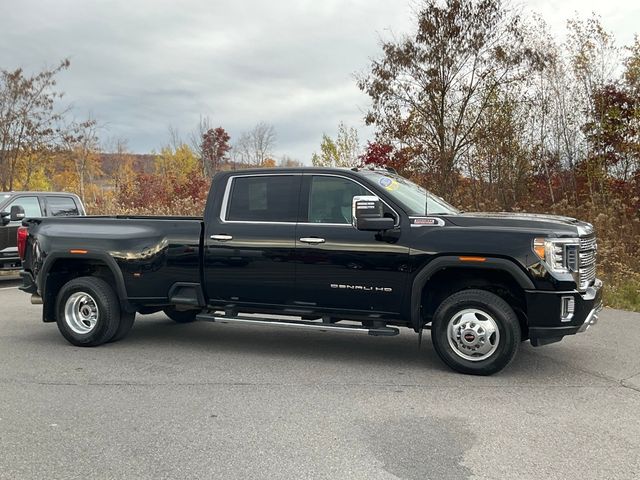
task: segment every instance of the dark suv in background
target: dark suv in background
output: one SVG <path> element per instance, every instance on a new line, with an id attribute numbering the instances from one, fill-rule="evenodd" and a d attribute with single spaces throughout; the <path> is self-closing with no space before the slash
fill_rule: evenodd
<path id="1" fill-rule="evenodd" d="M 0 194 L 0 270 L 20 268 L 20 259 L 18 254 L 16 234 L 23 218 L 85 215 L 85 209 L 79 197 L 74 194 L 62 192 L 8 192 Z M 15 207 L 22 207 L 24 214 Z"/>

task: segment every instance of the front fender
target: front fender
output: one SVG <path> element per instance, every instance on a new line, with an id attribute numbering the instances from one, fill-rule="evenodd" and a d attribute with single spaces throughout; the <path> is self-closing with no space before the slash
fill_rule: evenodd
<path id="1" fill-rule="evenodd" d="M 476 262 L 463 261 L 460 256 L 441 256 L 432 260 L 417 273 L 414 278 L 411 290 L 411 304 L 410 309 L 411 323 L 415 331 L 419 331 L 422 327 L 421 308 L 422 292 L 426 284 L 433 275 L 439 271 L 450 267 L 474 269 L 491 269 L 500 270 L 508 273 L 521 288 L 526 289 L 536 289 L 531 279 L 524 270 L 519 267 L 516 263 L 508 259 L 487 257 L 483 256 L 484 260 Z"/>

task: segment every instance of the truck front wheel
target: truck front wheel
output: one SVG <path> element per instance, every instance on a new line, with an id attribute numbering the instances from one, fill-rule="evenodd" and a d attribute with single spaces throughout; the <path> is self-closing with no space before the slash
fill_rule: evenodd
<path id="1" fill-rule="evenodd" d="M 58 292 L 56 307 L 58 329 L 68 342 L 77 346 L 89 347 L 101 345 L 111 340 L 118 331 L 121 317 L 120 305 L 116 294 L 107 282 L 99 278 L 93 277 L 80 277 L 66 283 Z"/>
<path id="2" fill-rule="evenodd" d="M 433 318 L 431 335 L 434 348 L 442 360 L 451 368 L 462 373 L 481 375 L 490 375 L 503 369 L 512 361 L 516 354 L 521 340 L 521 330 L 517 316 L 511 307 L 500 297 L 490 292 L 476 289 L 471 289 L 458 292 L 445 299 L 436 311 Z"/>

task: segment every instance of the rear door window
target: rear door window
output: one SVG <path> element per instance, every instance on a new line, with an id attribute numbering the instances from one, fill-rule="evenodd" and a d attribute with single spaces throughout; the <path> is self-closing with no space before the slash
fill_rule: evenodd
<path id="1" fill-rule="evenodd" d="M 225 220 L 230 221 L 242 221 L 249 222 L 253 221 L 272 222 L 296 222 L 299 208 L 300 176 L 292 175 L 273 175 L 265 176 L 240 177 L 233 179 L 228 208 Z"/>
<path id="2" fill-rule="evenodd" d="M 72 197 L 54 196 L 47 196 L 46 199 L 48 216 L 75 216 L 79 215 L 79 211 L 77 205 Z"/>

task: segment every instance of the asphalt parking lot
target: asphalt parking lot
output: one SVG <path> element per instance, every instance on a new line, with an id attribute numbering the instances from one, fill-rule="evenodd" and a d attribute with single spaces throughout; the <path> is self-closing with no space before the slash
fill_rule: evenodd
<path id="1" fill-rule="evenodd" d="M 524 343 L 517 359 L 506 371 L 492 377 L 470 377 L 450 372 L 436 357 L 427 334 L 420 352 L 415 335 L 408 332 L 396 337 L 368 337 L 203 323 L 178 326 L 161 314 L 139 316 L 130 335 L 121 342 L 91 349 L 75 348 L 66 343 L 54 325 L 40 322 L 40 307 L 30 305 L 28 296 L 16 289 L 17 282 L 0 278 L 0 479 L 44 478 L 49 479 L 165 478 L 432 479 L 640 479 L 640 314 L 605 309 L 598 325 L 582 335 L 537 350 Z"/>

